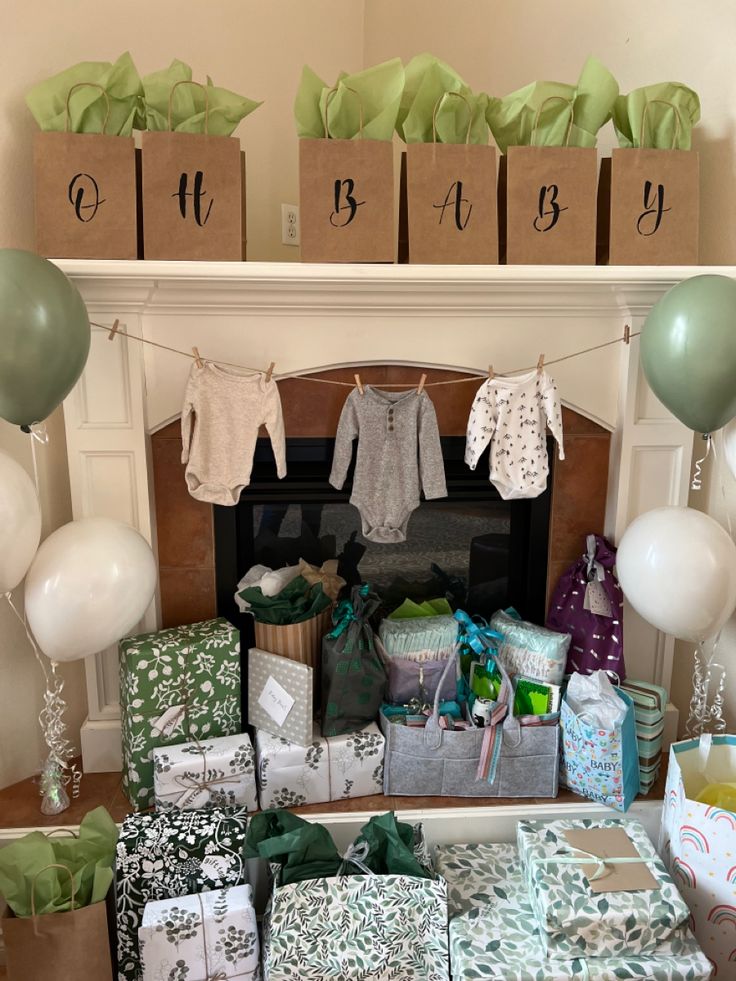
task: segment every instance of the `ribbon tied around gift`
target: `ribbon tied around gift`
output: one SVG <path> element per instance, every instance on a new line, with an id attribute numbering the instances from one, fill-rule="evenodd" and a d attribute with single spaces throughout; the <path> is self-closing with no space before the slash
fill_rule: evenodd
<path id="1" fill-rule="evenodd" d="M 375 874 L 365 863 L 365 859 L 367 858 L 370 848 L 368 841 L 364 840 L 358 844 L 351 843 L 343 856 L 339 872 L 340 875 L 345 874 L 343 870 L 347 865 L 352 864 L 365 874 L 371 876 Z"/>
<path id="2" fill-rule="evenodd" d="M 481 663 L 485 664 L 489 658 L 495 658 L 497 651 L 496 641 L 503 639 L 502 635 L 493 629 L 481 618 L 472 619 L 468 614 L 461 610 L 458 610 L 453 614 L 459 625 L 458 642 L 461 646 L 465 644 L 481 657 Z"/>

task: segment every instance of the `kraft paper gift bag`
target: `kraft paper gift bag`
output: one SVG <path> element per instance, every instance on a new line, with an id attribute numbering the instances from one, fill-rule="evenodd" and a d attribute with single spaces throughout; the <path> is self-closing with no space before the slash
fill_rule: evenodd
<path id="1" fill-rule="evenodd" d="M 65 128 L 63 132 L 44 131 L 36 133 L 34 141 L 34 191 L 36 250 L 43 256 L 65 258 L 137 259 L 136 166 L 133 136 L 108 135 L 106 131 L 110 117 L 110 100 L 104 88 L 96 83 L 81 82 L 72 86 L 67 93 Z M 108 106 L 99 132 L 70 132 L 70 103 L 75 89 L 98 89 Z"/>
<path id="2" fill-rule="evenodd" d="M 736 960 L 736 812 L 697 800 L 707 785 L 736 782 L 736 735 L 704 735 L 699 738 L 677 742 L 670 747 L 669 763 L 658 846 L 678 887 L 692 912 L 694 933 L 716 969 L 715 978 L 732 978 Z"/>
<path id="3" fill-rule="evenodd" d="M 691 128 L 699 117 L 699 100 L 693 91 L 675 83 L 663 83 L 619 97 L 614 108 L 614 120 L 621 147 L 612 151 L 610 199 L 610 263 L 635 265 L 698 264 L 699 206 L 699 155 L 691 148 Z M 661 97 L 652 96 L 655 90 Z"/>

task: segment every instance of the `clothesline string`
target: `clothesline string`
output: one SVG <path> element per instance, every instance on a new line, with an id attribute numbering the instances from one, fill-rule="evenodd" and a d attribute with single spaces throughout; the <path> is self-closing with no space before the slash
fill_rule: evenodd
<path id="1" fill-rule="evenodd" d="M 209 358 L 163 344 L 150 339 L 130 334 L 125 330 L 117 328 L 116 324 L 107 326 L 91 321 L 91 326 L 109 334 L 111 339 L 118 335 L 185 357 L 193 361 L 199 360 L 256 374 L 266 374 L 263 369 L 217 359 Z M 612 340 L 552 359 L 544 359 L 544 366 L 556 364 L 597 351 L 616 344 L 628 343 L 630 339 L 640 335 L 640 331 L 632 332 L 627 326 L 623 335 Z M 272 376 L 275 381 L 281 381 L 293 378 L 319 383 L 351 388 L 356 388 L 355 382 L 344 381 L 315 377 L 307 373 L 295 372 Z M 478 380 L 484 376 L 485 371 L 459 378 L 428 382 L 423 386 L 426 388 L 465 383 Z M 494 377 L 503 377 L 530 371 L 537 367 L 537 363 L 528 366 L 494 373 Z M 417 387 L 415 383 L 394 383 L 371 384 L 371 387 L 389 389 Z"/>

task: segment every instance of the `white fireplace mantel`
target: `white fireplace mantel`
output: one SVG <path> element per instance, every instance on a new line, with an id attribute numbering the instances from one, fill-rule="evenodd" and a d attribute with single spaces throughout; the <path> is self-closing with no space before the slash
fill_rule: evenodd
<path id="1" fill-rule="evenodd" d="M 263 368 L 275 360 L 277 376 L 354 363 L 399 363 L 460 368 L 483 375 L 491 362 L 498 373 L 534 364 L 543 351 L 547 361 L 622 337 L 625 323 L 638 332 L 650 307 L 677 281 L 707 272 L 736 276 L 734 267 L 659 267 L 314 265 L 294 263 L 213 263 L 83 260 L 57 260 L 57 264 L 80 288 L 92 320 L 110 326 L 116 318 L 127 333 L 186 351 L 197 345 L 203 357 Z M 106 515 L 130 522 L 156 547 L 149 435 L 178 415 L 190 361 L 163 349 L 118 337 L 111 344 L 105 331 L 95 329 L 86 371 L 64 405 L 74 517 Z M 616 344 L 551 367 L 564 402 L 613 432 L 606 530 L 616 540 L 636 514 L 662 504 L 686 504 L 693 434 L 670 415 L 649 390 L 640 368 L 636 336 L 629 345 Z M 85 769 L 115 770 L 120 764 L 117 658 L 109 650 L 86 660 L 89 712 L 82 735 Z M 669 685 L 674 642 L 627 611 L 626 646 L 639 677 Z M 155 629 L 158 609 L 154 602 L 141 627 Z"/>

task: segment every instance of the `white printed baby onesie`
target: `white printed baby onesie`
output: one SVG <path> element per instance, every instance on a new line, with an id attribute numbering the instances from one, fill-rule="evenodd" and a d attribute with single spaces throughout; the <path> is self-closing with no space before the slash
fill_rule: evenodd
<path id="1" fill-rule="evenodd" d="M 490 479 L 504 500 L 538 497 L 545 490 L 549 471 L 546 444 L 546 425 L 550 429 L 559 446 L 559 459 L 564 460 L 563 434 L 560 401 L 554 381 L 546 372 L 534 371 L 518 377 L 496 377 L 485 381 L 476 394 L 468 421 L 465 456 L 465 463 L 474 470 L 482 453 L 490 441 Z"/>
<path id="2" fill-rule="evenodd" d="M 192 366 L 185 394 L 181 420 L 182 432 L 182 462 L 187 464 L 185 478 L 191 496 L 199 500 L 230 506 L 238 503 L 242 489 L 249 485 L 259 426 L 265 425 L 270 436 L 279 478 L 286 476 L 285 435 L 279 391 L 275 380 L 266 381 L 265 374 L 249 372 L 245 375 L 206 361 L 202 367 Z"/>

